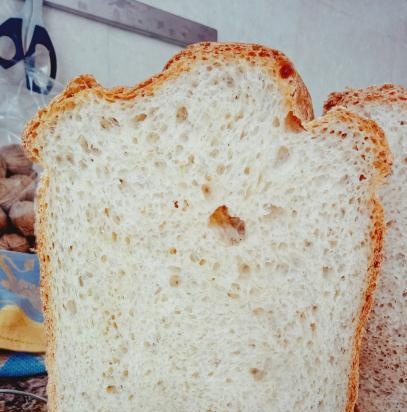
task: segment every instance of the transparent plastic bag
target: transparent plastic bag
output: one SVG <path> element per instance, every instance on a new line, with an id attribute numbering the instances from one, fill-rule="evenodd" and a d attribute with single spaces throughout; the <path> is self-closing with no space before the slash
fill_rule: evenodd
<path id="1" fill-rule="evenodd" d="M 35 114 L 39 109 L 46 106 L 52 98 L 62 90 L 62 86 L 49 77 L 39 68 L 30 71 L 30 78 L 35 78 L 36 83 L 46 84 L 52 81 L 53 85 L 49 94 L 45 95 L 33 92 L 27 89 L 24 67 L 24 63 L 20 62 L 15 66 L 7 70 L 0 68 L 0 146 L 13 143 L 19 143 L 21 140 L 21 134 L 26 124 Z"/>
<path id="2" fill-rule="evenodd" d="M 34 196 L 39 170 L 25 156 L 21 146 L 21 136 L 27 122 L 33 118 L 38 110 L 46 106 L 55 95 L 62 90 L 62 86 L 47 76 L 47 64 L 30 69 L 28 77 L 23 60 L 8 70 L 0 68 L 0 204 L 0 249 L 21 252 L 33 251 L 35 247 L 35 239 L 33 230 L 34 220 Z M 27 79 L 35 79 L 35 84 L 52 85 L 51 91 L 46 95 L 40 94 L 27 89 Z M 36 63 L 46 62 L 43 56 L 36 55 Z"/>
<path id="3" fill-rule="evenodd" d="M 39 263 L 36 255 L 30 254 L 35 252 L 36 245 L 34 233 L 34 203 L 35 189 L 40 171 L 30 160 L 26 158 L 21 146 L 21 136 L 27 122 L 35 116 L 36 112 L 47 105 L 53 97 L 62 90 L 62 86 L 48 76 L 47 60 L 40 47 L 35 56 L 35 68 L 30 69 L 28 79 L 34 79 L 36 85 L 52 85 L 52 89 L 47 95 L 39 94 L 28 89 L 26 67 L 23 60 L 8 69 L 0 68 L 0 278 L 0 349 L 28 352 L 42 352 L 45 348 L 45 344 L 39 295 Z M 0 377 L 30 375 L 45 372 L 45 367 L 41 357 L 25 353 L 7 352 L 7 365 L 13 365 L 8 369 L 0 368 Z M 23 371 L 12 363 L 13 358 L 24 367 Z M 8 51 L 0 47 L 0 53 Z M 12 50 L 6 55 L 13 56 Z M 8 46 L 14 47 L 9 41 Z"/>
<path id="4" fill-rule="evenodd" d="M 39 109 L 47 105 L 52 98 L 62 90 L 62 85 L 58 83 L 53 79 L 49 77 L 50 69 L 50 56 L 48 50 L 40 44 L 36 45 L 35 52 L 25 66 L 25 61 L 20 61 L 8 69 L 0 68 L 0 146 L 7 144 L 20 143 L 21 135 L 25 125 L 35 114 Z M 20 1 L 10 0 L 1 0 L 2 5 L 0 8 L 0 24 L 6 21 L 10 18 L 21 18 L 23 14 L 23 8 L 24 4 Z M 0 56 L 10 60 L 15 55 L 16 51 L 14 42 L 6 34 L 0 38 Z M 35 84 L 43 88 L 49 85 L 51 90 L 47 95 L 33 92 L 26 87 L 30 84 Z"/>
<path id="5" fill-rule="evenodd" d="M 38 177 L 39 168 L 26 158 L 21 146 L 21 136 L 26 124 L 35 116 L 36 112 L 48 104 L 52 98 L 62 90 L 62 86 L 48 76 L 50 60 L 46 58 L 47 51 L 39 46 L 28 62 L 21 60 L 7 69 L 0 66 L 0 205 L 0 249 L 18 252 L 31 252 L 35 250 L 34 224 L 34 208 L 33 204 Z M 15 44 L 11 41 L 0 43 L 0 56 L 7 60 L 12 61 L 15 51 Z M 41 94 L 30 89 L 32 83 L 48 94 Z M 12 14 L 5 17 L 6 22 Z M 5 34 L 6 39 L 9 32 Z"/>

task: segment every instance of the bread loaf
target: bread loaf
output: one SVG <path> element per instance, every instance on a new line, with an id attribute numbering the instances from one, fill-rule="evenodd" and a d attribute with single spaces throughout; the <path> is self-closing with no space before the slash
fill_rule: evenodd
<path id="1" fill-rule="evenodd" d="M 28 154 L 44 168 L 37 200 L 37 236 L 42 275 L 42 290 L 47 326 L 50 411 L 207 412 L 352 411 L 356 398 L 360 336 L 370 305 L 381 256 L 383 226 L 382 209 L 374 194 L 390 170 L 390 157 L 383 133 L 375 123 L 339 108 L 314 121 L 311 102 L 305 87 L 290 61 L 281 53 L 258 45 L 204 43 L 192 46 L 175 56 L 161 73 L 134 88 L 103 89 L 91 76 L 80 76 L 27 126 L 23 142 Z"/>

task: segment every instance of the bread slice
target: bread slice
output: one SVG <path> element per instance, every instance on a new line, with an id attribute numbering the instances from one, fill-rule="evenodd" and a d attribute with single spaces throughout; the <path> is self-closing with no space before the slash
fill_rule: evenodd
<path id="1" fill-rule="evenodd" d="M 279 52 L 256 45 L 201 43 L 187 48 L 171 60 L 161 74 L 133 88 L 104 89 L 90 76 L 79 77 L 27 126 L 23 142 L 29 154 L 45 168 L 37 204 L 39 253 L 42 264 L 43 295 L 49 342 L 48 356 L 50 412 L 115 411 L 175 412 L 352 411 L 355 399 L 360 336 L 369 308 L 380 261 L 383 227 L 381 208 L 374 194 L 390 169 L 390 157 L 383 133 L 375 123 L 340 109 L 312 122 L 312 107 L 307 90 L 289 60 Z"/>
<path id="2" fill-rule="evenodd" d="M 407 199 L 406 191 L 407 177 L 407 90 L 399 86 L 387 84 L 379 87 L 371 87 L 359 90 L 348 90 L 342 93 L 332 93 L 325 104 L 326 111 L 339 105 L 376 121 L 385 131 L 390 147 L 394 155 L 394 165 L 393 172 L 387 183 L 379 192 L 384 206 L 387 228 L 382 273 L 379 279 L 374 304 L 362 345 L 358 410 L 362 412 L 399 412 L 407 410 L 407 353 L 406 349 L 407 329 Z"/>

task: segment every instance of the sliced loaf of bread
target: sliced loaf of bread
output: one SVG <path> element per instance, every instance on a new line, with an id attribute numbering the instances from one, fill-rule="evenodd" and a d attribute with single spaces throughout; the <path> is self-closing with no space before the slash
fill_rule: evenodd
<path id="1" fill-rule="evenodd" d="M 387 229 L 384 252 L 384 261 L 375 296 L 375 301 L 363 341 L 361 356 L 360 385 L 358 408 L 359 412 L 401 412 L 407 410 L 407 228 L 407 90 L 401 87 L 387 84 L 382 86 L 356 90 L 348 90 L 342 93 L 332 93 L 325 104 L 325 111 L 341 106 L 374 120 L 380 125 L 386 134 L 394 159 L 393 172 L 387 183 L 379 192 L 384 208 Z"/>
<path id="2" fill-rule="evenodd" d="M 27 126 L 23 142 L 29 155 L 44 168 L 37 204 L 37 235 L 42 274 L 42 293 L 47 321 L 50 411 L 207 412 L 302 412 L 309 411 L 352 412 L 357 391 L 360 336 L 369 310 L 381 256 L 383 225 L 382 209 L 374 194 L 390 170 L 390 158 L 383 131 L 373 122 L 339 108 L 314 121 L 308 92 L 289 60 L 282 53 L 257 45 L 204 43 L 188 47 L 169 62 L 162 73 L 133 88 L 104 89 L 90 76 L 79 77 Z"/>

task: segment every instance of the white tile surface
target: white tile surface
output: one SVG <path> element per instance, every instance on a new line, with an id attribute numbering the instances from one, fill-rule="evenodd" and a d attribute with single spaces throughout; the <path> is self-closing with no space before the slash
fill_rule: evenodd
<path id="1" fill-rule="evenodd" d="M 254 1 L 238 0 L 144 0 L 149 4 L 216 28 L 218 32 L 220 41 L 236 41 L 261 43 L 282 50 L 292 59 L 312 94 L 316 113 L 320 112 L 323 100 L 330 91 L 342 89 L 347 86 L 358 87 L 387 82 L 394 82 L 407 86 L 407 0 L 258 0 Z M 62 12 L 45 8 L 45 21 L 57 50 L 59 67 L 58 77 L 63 83 L 79 73 L 92 73 L 106 86 L 121 84 L 130 85 L 138 82 L 161 70 L 165 63 L 179 48 L 173 45 L 124 31 Z M 0 22 L 10 13 L 9 5 L 19 8 L 22 2 L 18 0 L 0 0 Z"/>

